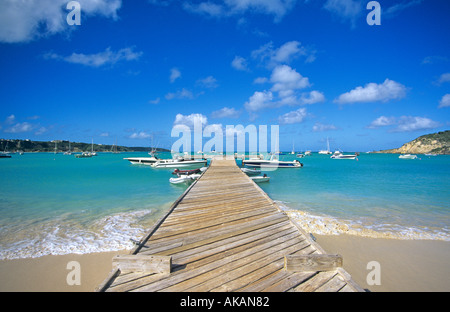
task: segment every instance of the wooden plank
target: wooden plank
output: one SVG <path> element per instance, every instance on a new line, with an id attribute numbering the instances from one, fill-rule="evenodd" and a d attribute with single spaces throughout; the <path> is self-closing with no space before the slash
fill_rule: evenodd
<path id="1" fill-rule="evenodd" d="M 300 272 L 323 271 L 333 270 L 338 267 L 342 267 L 343 261 L 342 256 L 338 255 L 322 254 L 314 254 L 310 255 L 285 255 L 285 270 L 293 272 Z"/>
<path id="2" fill-rule="evenodd" d="M 316 291 L 357 291 L 361 290 L 341 267 L 343 258 L 336 255 L 327 255 L 321 247 L 310 239 L 306 232 L 289 218 L 265 192 L 237 167 L 234 160 L 213 160 L 209 168 L 191 185 L 152 229 L 135 250 L 133 260 L 121 255 L 123 261 L 113 260 L 115 269 L 110 279 L 101 284 L 102 291 Z M 161 270 L 148 267 L 150 257 L 166 257 L 171 263 L 169 270 Z M 138 259 L 143 256 L 146 260 Z M 324 272 L 319 270 L 333 270 Z"/>
<path id="3" fill-rule="evenodd" d="M 113 258 L 113 267 L 125 273 L 128 272 L 155 273 L 161 274 L 162 273 L 170 273 L 172 264 L 172 257 L 168 256 L 142 255 L 118 255 Z"/>

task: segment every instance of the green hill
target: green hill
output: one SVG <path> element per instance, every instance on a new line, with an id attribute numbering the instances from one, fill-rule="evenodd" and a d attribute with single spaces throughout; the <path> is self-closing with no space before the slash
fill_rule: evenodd
<path id="1" fill-rule="evenodd" d="M 399 148 L 380 151 L 378 153 L 399 153 L 422 154 L 432 153 L 435 154 L 450 154 L 450 130 L 434 133 L 421 136 L 409 142 L 404 144 Z"/>

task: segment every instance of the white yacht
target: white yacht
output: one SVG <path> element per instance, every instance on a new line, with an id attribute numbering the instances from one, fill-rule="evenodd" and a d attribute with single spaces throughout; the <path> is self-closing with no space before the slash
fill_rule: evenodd
<path id="1" fill-rule="evenodd" d="M 271 160 L 267 160 L 258 158 L 253 158 L 246 160 L 242 160 L 242 166 L 255 167 L 278 168 L 298 168 L 303 166 L 304 165 L 297 160 L 289 161 L 281 161 L 274 155 L 272 155 L 270 159 Z"/>
<path id="2" fill-rule="evenodd" d="M 399 159 L 416 159 L 417 157 L 416 155 L 406 154 L 401 154 L 403 155 L 399 155 Z"/>
<path id="3" fill-rule="evenodd" d="M 357 154 L 349 155 L 345 155 L 343 154 L 339 151 L 335 151 L 333 155 L 329 158 L 334 159 L 354 159 L 358 156 Z"/>
<path id="4" fill-rule="evenodd" d="M 132 164 L 151 165 L 160 160 L 155 156 L 152 157 L 136 157 L 124 158 L 122 159 L 130 161 L 131 165 Z"/>
<path id="5" fill-rule="evenodd" d="M 179 157 L 180 158 L 172 159 L 160 159 L 150 165 L 154 168 L 187 168 L 185 167 L 192 168 L 200 168 L 206 166 L 207 162 L 207 160 L 206 159 L 196 160 L 186 160 L 185 158 Z"/>

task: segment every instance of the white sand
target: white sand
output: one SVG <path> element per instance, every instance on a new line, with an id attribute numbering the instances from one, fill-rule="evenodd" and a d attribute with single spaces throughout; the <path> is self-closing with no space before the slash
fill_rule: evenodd
<path id="1" fill-rule="evenodd" d="M 337 253 L 342 255 L 344 260 L 344 267 L 361 287 L 374 292 L 381 291 L 450 291 L 450 242 L 422 240 L 402 240 L 358 237 L 349 235 L 327 236 L 316 235 L 318 243 L 329 253 Z M 49 256 L 32 259 L 24 259 L 0 261 L 0 291 L 15 291 L 86 292 L 94 291 L 99 284 L 103 282 L 112 268 L 112 257 L 121 253 L 128 253 L 128 251 L 77 255 Z M 81 269 L 81 286 L 69 286 L 66 281 L 67 275 L 72 271 L 65 268 L 70 261 L 79 261 Z M 366 268 L 369 261 L 376 261 L 380 263 L 381 269 L 381 286 L 375 285 L 371 286 L 366 283 L 366 276 L 371 271 Z"/>

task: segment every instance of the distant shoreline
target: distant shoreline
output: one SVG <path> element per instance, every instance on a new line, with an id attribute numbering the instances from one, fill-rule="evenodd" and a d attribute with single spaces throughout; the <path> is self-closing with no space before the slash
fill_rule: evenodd
<path id="1" fill-rule="evenodd" d="M 0 139 L 0 151 L 13 154 L 18 151 L 26 153 L 55 153 L 55 149 L 57 153 L 63 153 L 69 151 L 73 153 L 80 153 L 93 150 L 96 152 L 110 152 L 114 151 L 121 152 L 149 152 L 152 150 L 159 152 L 170 152 L 170 150 L 153 147 L 132 147 L 120 146 L 112 144 L 107 145 L 103 144 L 98 144 L 79 142 L 73 142 L 64 140 L 42 141 L 37 141 L 18 139 Z"/>

